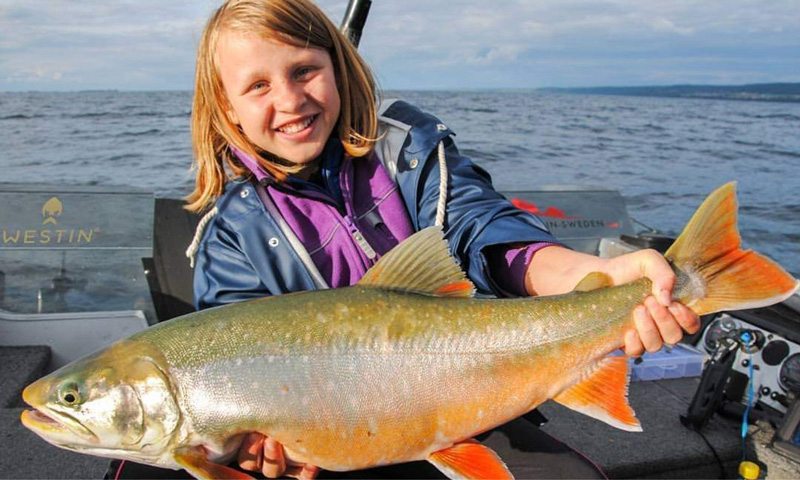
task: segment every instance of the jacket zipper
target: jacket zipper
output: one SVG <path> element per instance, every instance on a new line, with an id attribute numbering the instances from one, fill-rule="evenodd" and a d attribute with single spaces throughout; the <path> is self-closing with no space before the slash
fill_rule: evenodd
<path id="1" fill-rule="evenodd" d="M 264 187 L 268 186 L 284 193 L 287 193 L 296 196 L 323 202 L 333 207 L 341 216 L 346 217 L 346 212 L 343 206 L 339 205 L 336 201 L 320 192 L 306 193 L 290 187 L 285 186 L 275 181 L 270 180 L 261 182 Z"/>
<path id="2" fill-rule="evenodd" d="M 369 260 L 373 260 L 376 258 L 377 254 L 373 248 L 359 230 L 352 220 L 349 215 L 345 215 L 343 218 L 352 238 L 366 256 Z"/>
<path id="3" fill-rule="evenodd" d="M 345 212 L 343 216 L 352 238 L 369 260 L 365 267 L 368 268 L 372 264 L 377 256 L 377 253 L 360 231 L 355 221 L 356 217 L 352 204 L 352 194 L 348 179 L 349 169 L 352 169 L 352 164 L 346 157 L 342 164 L 342 167 L 339 173 L 340 177 L 340 187 L 344 204 Z"/>

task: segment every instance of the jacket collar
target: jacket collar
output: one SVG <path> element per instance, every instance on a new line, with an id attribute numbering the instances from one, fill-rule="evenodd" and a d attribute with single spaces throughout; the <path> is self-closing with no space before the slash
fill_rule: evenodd
<path id="1" fill-rule="evenodd" d="M 344 150 L 339 139 L 332 137 L 327 142 L 321 155 L 320 171 L 324 177 L 330 171 L 338 174 L 343 156 Z M 264 178 L 268 183 L 274 181 L 274 176 L 264 169 L 254 157 L 242 151 L 233 145 L 229 145 L 230 150 L 255 177 L 259 183 L 263 183 Z"/>

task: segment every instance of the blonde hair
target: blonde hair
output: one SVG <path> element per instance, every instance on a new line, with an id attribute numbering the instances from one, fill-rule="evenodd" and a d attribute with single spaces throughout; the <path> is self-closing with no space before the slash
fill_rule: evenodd
<path id="1" fill-rule="evenodd" d="M 376 85 L 370 69 L 350 42 L 317 6 L 309 0 L 227 0 L 209 19 L 198 46 L 194 96 L 191 123 L 196 172 L 195 190 L 187 196 L 187 210 L 200 211 L 210 206 L 223 193 L 225 185 L 230 179 L 226 164 L 234 176 L 248 175 L 250 171 L 236 159 L 229 146 L 233 146 L 256 159 L 260 165 L 279 181 L 296 171 L 298 167 L 284 165 L 271 160 L 248 140 L 240 128 L 231 121 L 227 113 L 230 107 L 220 78 L 215 54 L 220 33 L 225 30 L 256 34 L 264 38 L 302 47 L 310 46 L 326 50 L 330 55 L 334 66 L 341 106 L 336 133 L 348 154 L 354 157 L 362 157 L 371 153 L 378 135 L 378 125 L 376 107 Z"/>

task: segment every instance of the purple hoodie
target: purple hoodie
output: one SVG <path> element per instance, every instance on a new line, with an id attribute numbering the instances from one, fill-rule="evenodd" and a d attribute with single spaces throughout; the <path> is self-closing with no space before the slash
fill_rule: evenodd
<path id="1" fill-rule="evenodd" d="M 384 254 L 414 232 L 412 224 L 397 186 L 376 156 L 354 159 L 345 154 L 339 140 L 330 140 L 324 149 L 319 182 L 308 182 L 291 179 L 279 185 L 251 156 L 233 148 L 237 157 L 266 188 L 267 192 L 294 233 L 305 247 L 326 283 L 333 288 L 352 285 L 358 282 L 367 270 Z M 519 247 L 499 246 L 487 252 L 492 277 L 500 287 L 514 295 L 525 296 L 524 275 L 533 253 L 551 243 L 540 243 Z"/>

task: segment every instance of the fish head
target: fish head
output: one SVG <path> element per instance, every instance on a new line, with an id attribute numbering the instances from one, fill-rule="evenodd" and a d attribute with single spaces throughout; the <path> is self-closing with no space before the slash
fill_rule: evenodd
<path id="1" fill-rule="evenodd" d="M 67 365 L 27 386 L 23 392 L 23 400 L 34 409 L 23 411 L 21 419 L 25 426 L 51 444 L 72 451 L 113 458 L 122 458 L 152 463 L 160 457 L 176 433 L 181 422 L 181 415 L 167 371 L 161 365 L 158 358 L 118 344 L 100 352 Z"/>

